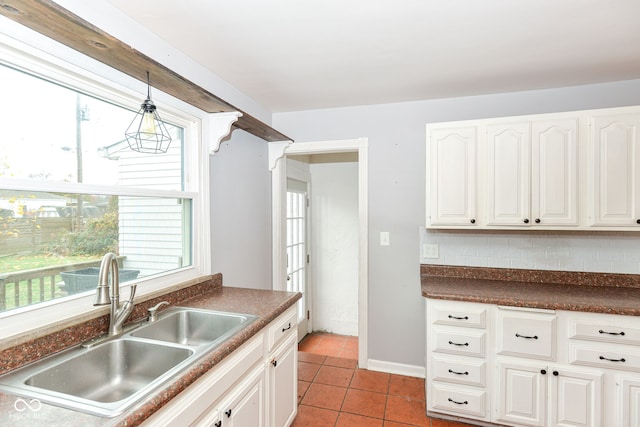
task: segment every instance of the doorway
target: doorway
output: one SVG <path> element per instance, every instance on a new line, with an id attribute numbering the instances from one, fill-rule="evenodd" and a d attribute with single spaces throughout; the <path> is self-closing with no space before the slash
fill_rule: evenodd
<path id="1" fill-rule="evenodd" d="M 368 143 L 364 137 L 359 139 L 302 143 L 271 143 L 269 148 L 270 168 L 272 172 L 273 222 L 273 290 L 286 290 L 290 271 L 287 262 L 287 247 L 289 243 L 287 235 L 287 197 L 288 179 L 287 167 L 289 158 L 311 158 L 337 154 L 341 155 L 350 154 L 356 159 L 357 191 L 350 197 L 355 204 L 354 210 L 357 220 L 353 223 L 355 247 L 351 265 L 356 264 L 353 283 L 354 298 L 357 314 L 353 327 L 357 330 L 358 342 L 358 361 L 361 368 L 367 368 L 367 303 L 368 299 L 367 276 L 368 220 L 367 211 L 367 165 Z M 310 300 L 313 295 L 306 291 L 306 301 Z M 311 265 L 313 265 L 313 254 L 311 254 Z M 305 286 L 310 283 L 305 281 Z"/>

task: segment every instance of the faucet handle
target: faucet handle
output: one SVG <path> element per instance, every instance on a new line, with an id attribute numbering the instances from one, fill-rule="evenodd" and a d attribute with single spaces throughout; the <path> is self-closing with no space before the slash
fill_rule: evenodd
<path id="1" fill-rule="evenodd" d="M 163 301 L 148 309 L 148 320 L 149 322 L 153 322 L 158 319 L 157 318 L 158 315 L 157 312 L 160 307 L 164 305 L 169 305 L 169 301 Z"/>

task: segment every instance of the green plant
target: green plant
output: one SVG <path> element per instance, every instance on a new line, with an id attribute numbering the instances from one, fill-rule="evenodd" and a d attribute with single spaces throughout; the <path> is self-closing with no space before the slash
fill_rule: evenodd
<path id="1" fill-rule="evenodd" d="M 112 252 L 117 254 L 119 233 L 118 228 L 118 213 L 114 209 L 106 213 L 100 218 L 88 220 L 83 229 L 65 233 L 55 242 L 48 247 L 50 251 L 58 254 L 69 255 L 101 255 L 108 252 Z"/>

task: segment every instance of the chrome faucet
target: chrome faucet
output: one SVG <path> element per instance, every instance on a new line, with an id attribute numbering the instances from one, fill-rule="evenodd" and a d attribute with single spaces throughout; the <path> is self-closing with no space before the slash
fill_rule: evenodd
<path id="1" fill-rule="evenodd" d="M 107 253 L 103 258 L 101 264 L 98 279 L 98 285 L 96 291 L 96 297 L 93 306 L 111 305 L 110 312 L 109 336 L 118 335 L 122 333 L 122 326 L 131 313 L 134 307 L 133 300 L 137 286 L 133 283 L 130 287 L 130 298 L 121 307 L 119 299 L 119 276 L 117 259 L 115 254 L 111 253 Z"/>

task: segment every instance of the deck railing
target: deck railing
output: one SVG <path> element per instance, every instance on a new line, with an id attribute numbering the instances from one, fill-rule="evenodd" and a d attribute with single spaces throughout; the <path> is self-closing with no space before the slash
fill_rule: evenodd
<path id="1" fill-rule="evenodd" d="M 11 273 L 0 274 L 0 311 L 21 307 L 67 295 L 60 273 L 68 271 L 92 267 L 99 267 L 101 260 L 96 260 L 77 263 L 22 271 Z M 118 257 L 119 264 L 122 265 L 125 257 Z"/>

